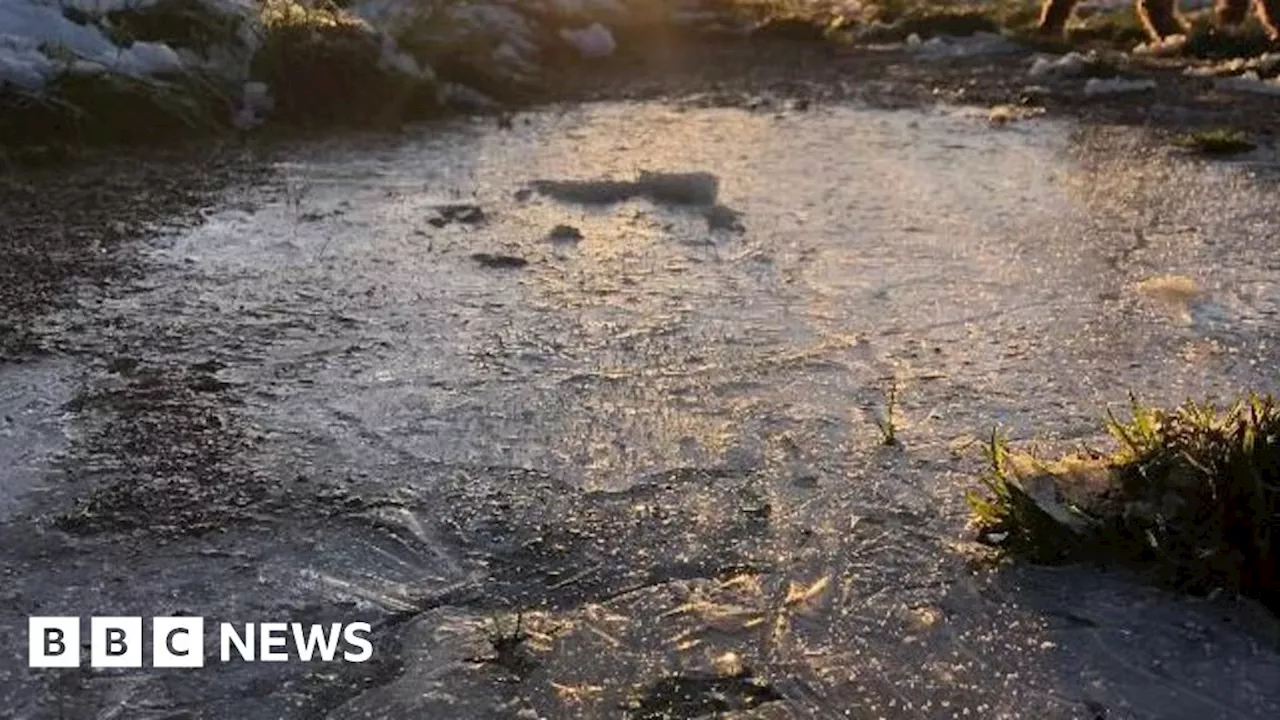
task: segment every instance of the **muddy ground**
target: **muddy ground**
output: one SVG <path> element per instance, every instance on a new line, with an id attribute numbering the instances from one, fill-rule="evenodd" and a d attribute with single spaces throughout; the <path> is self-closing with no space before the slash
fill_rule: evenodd
<path id="1" fill-rule="evenodd" d="M 3 212 L 0 537 L 6 580 L 0 598 L 0 705 L 19 718 L 299 717 L 898 717 L 1265 718 L 1280 714 L 1280 657 L 1274 620 L 1245 600 L 1178 598 L 1111 568 L 978 567 L 964 546 L 962 491 L 980 467 L 974 440 L 999 421 L 1016 437 L 1094 441 L 1100 410 L 1130 389 L 1153 401 L 1274 389 L 1276 286 L 1272 99 L 1215 92 L 1210 82 L 1154 69 L 1154 93 L 1087 99 L 1075 77 L 1028 95 L 1027 54 L 928 62 L 910 54 L 780 42 L 694 46 L 673 41 L 578 76 L 555 91 L 564 101 L 519 111 L 508 129 L 494 117 L 460 118 L 375 134 L 226 140 L 194 147 L 93 153 L 68 165 L 4 174 Z M 364 665 L 214 664 L 199 671 L 30 671 L 25 666 L 27 615 L 198 614 L 217 621 L 371 621 L 376 659 Z M 720 181 L 714 205 L 638 197 L 614 204 L 568 203 L 533 182 L 625 177 L 639 170 L 713 173 Z M 1233 161 L 1207 161 L 1168 146 L 1174 133 L 1225 125 L 1250 131 L 1261 148 Z M 899 387 L 898 447 L 883 446 L 879 430 L 889 386 Z M 1046 109 L 1045 114 L 993 127 L 986 113 L 996 103 Z M 1161 276 L 1192 277 L 1196 292 L 1159 292 Z M 520 614 L 521 642 L 497 643 Z"/>

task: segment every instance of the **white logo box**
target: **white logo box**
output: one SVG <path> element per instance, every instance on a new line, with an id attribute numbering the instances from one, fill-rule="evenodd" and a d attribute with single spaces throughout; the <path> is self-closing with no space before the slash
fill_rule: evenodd
<path id="1" fill-rule="evenodd" d="M 142 617 L 91 617 L 89 624 L 89 665 L 98 668 L 143 668 L 143 648 L 147 641 Z M 160 668 L 181 668 L 204 667 L 204 618 L 187 616 L 183 617 L 156 617 L 151 620 L 152 666 Z M 58 668 L 79 667 L 82 661 L 81 622 L 80 617 L 30 617 L 29 622 L 29 668 Z"/>

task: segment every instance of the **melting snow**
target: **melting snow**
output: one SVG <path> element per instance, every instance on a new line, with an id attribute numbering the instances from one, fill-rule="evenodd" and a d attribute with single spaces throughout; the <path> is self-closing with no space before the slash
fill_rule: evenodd
<path id="1" fill-rule="evenodd" d="M 562 29 L 559 34 L 567 42 L 575 47 L 582 57 L 590 59 L 606 57 L 613 54 L 616 49 L 616 43 L 610 31 L 598 22 L 582 29 Z"/>
<path id="2" fill-rule="evenodd" d="M 1084 94 L 1091 97 L 1096 96 L 1150 91 L 1156 88 L 1156 82 L 1151 79 L 1132 79 L 1116 77 L 1104 79 L 1100 78 L 1092 78 L 1087 81 L 1084 88 Z"/>
<path id="3" fill-rule="evenodd" d="M 39 90 L 60 75 L 68 73 L 98 73 L 108 71 L 140 78 L 182 72 L 187 64 L 175 49 L 162 43 L 135 42 L 125 47 L 114 44 L 100 25 L 93 23 L 79 24 L 66 17 L 66 9 L 76 10 L 91 20 L 100 19 L 108 12 L 145 8 L 155 4 L 158 0 L 4 0 L 0 5 L 0 84 L 11 84 L 27 90 Z M 204 0 L 213 14 L 236 13 L 247 19 L 255 12 L 252 0 Z"/>
<path id="4" fill-rule="evenodd" d="M 1072 77 L 1080 75 L 1091 63 L 1090 59 L 1074 51 L 1056 58 L 1042 56 L 1036 57 L 1028 72 L 1028 76 L 1032 78 L 1063 77 Z"/>

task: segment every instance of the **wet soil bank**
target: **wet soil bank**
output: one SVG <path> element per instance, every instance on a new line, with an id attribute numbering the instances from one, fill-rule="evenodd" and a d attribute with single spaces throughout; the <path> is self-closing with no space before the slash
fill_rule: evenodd
<path id="1" fill-rule="evenodd" d="M 1274 149 L 1267 145 L 1232 163 L 1210 163 L 1160 145 L 1158 131 L 1178 107 L 1185 123 L 1235 124 L 1237 110 L 1176 77 L 1149 96 L 1086 102 L 1066 80 L 1047 115 L 992 127 L 985 108 L 1023 93 L 1025 57 L 928 64 L 901 55 L 780 44 L 659 49 L 639 67 L 603 68 L 564 93 L 579 100 L 517 113 L 509 128 L 492 117 L 454 120 L 390 133 L 295 139 L 171 159 L 159 153 L 85 161 L 73 172 L 9 173 L 4 211 L 23 222 L 3 240 L 30 270 L 7 270 L 0 537 L 6 581 L 0 599 L 1 672 L 0 704 L 18 717 L 559 718 L 831 717 L 1272 718 L 1280 711 L 1280 661 L 1273 621 L 1243 600 L 1183 598 L 1094 567 L 977 569 L 959 547 L 966 511 L 960 495 L 981 467 L 974 438 L 999 421 L 1019 440 L 1042 430 L 1048 443 L 1090 439 L 1101 407 L 1132 389 L 1153 402 L 1274 387 L 1280 278 L 1275 256 Z M 200 671 L 30 671 L 25 666 L 27 615 L 200 614 L 213 621 L 372 622 L 376 661 L 365 665 L 212 663 Z M 659 191 L 640 171 L 711 174 L 715 191 Z M 894 418 L 903 446 L 883 447 L 876 426 L 892 383 L 901 389 Z M 1189 277 L 1195 292 L 1158 293 L 1160 277 Z M 606 178 L 617 197 L 567 192 Z"/>

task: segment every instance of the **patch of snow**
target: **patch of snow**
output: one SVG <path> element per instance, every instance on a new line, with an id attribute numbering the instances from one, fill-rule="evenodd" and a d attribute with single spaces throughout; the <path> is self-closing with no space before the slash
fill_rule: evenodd
<path id="1" fill-rule="evenodd" d="M 124 71 L 135 75 L 151 75 L 180 72 L 183 68 L 183 64 L 177 53 L 167 45 L 154 42 L 134 42 L 122 55 L 122 61 L 128 61 L 128 70 Z"/>
<path id="2" fill-rule="evenodd" d="M 1271 79 L 1263 80 L 1256 71 L 1251 70 L 1237 77 L 1221 78 L 1215 82 L 1215 87 L 1219 89 L 1233 91 L 1273 96 L 1280 95 L 1280 79 Z"/>
<path id="3" fill-rule="evenodd" d="M 111 12 L 126 10 L 134 10 L 149 7 L 156 4 L 157 0 L 61 0 L 59 4 L 64 8 L 73 9 L 86 14 L 98 16 Z"/>
<path id="4" fill-rule="evenodd" d="M 566 42 L 575 47 L 582 57 L 588 59 L 595 59 L 607 57 L 613 54 L 617 46 L 615 39 L 609 29 L 597 22 L 585 28 L 579 29 L 562 28 L 559 34 Z"/>
<path id="5" fill-rule="evenodd" d="M 528 73 L 536 72 L 538 66 L 527 55 L 508 42 L 503 42 L 493 51 L 492 56 L 496 63 L 502 66 L 519 68 L 521 72 Z"/>
<path id="6" fill-rule="evenodd" d="M 1085 95 L 1089 97 L 1150 91 L 1156 88 L 1156 82 L 1150 78 L 1138 79 L 1132 79 L 1116 77 L 1107 79 L 1097 78 L 1092 78 L 1087 81 L 1084 88 Z"/>
<path id="7" fill-rule="evenodd" d="M 242 89 L 241 105 L 233 120 L 233 125 L 239 129 L 244 130 L 250 129 L 261 124 L 274 108 L 274 100 L 266 83 L 258 82 L 246 82 Z"/>
<path id="8" fill-rule="evenodd" d="M 914 33 L 908 37 L 904 47 L 916 53 L 922 57 L 932 59 L 966 57 L 1005 54 L 1019 51 L 1019 47 L 1003 36 L 995 33 L 979 32 L 969 36 L 954 37 L 950 36 L 936 36 L 923 41 Z"/>
<path id="9" fill-rule="evenodd" d="M 237 17 L 242 20 L 240 29 L 241 50 L 207 60 L 199 59 L 194 52 L 157 42 L 135 42 L 124 46 L 115 44 L 108 33 L 104 16 L 111 12 L 147 9 L 161 0 L 0 0 L 0 84 L 9 83 L 28 90 L 39 90 L 60 75 L 113 72 L 139 78 L 183 72 L 196 66 L 216 71 L 222 69 L 229 73 L 247 73 L 248 57 L 258 41 L 250 26 L 257 13 L 253 0 L 201 0 L 213 15 Z M 63 9 L 74 9 L 90 20 L 83 25 L 66 18 Z"/>
<path id="10" fill-rule="evenodd" d="M 429 80 L 434 78 L 433 74 L 429 68 L 423 66 L 412 56 L 400 50 L 395 40 L 388 36 L 383 36 L 380 59 L 380 65 L 383 69 L 395 71 L 412 77 Z"/>
<path id="11" fill-rule="evenodd" d="M 1091 64 L 1091 60 L 1077 52 L 1072 51 L 1056 58 L 1045 56 L 1037 56 L 1028 71 L 1028 76 L 1037 79 L 1056 77 L 1074 77 L 1079 75 Z"/>
<path id="12" fill-rule="evenodd" d="M 565 18 L 582 19 L 616 19 L 628 16 L 630 10 L 619 0 L 547 0 L 547 5 L 550 12 Z"/>
<path id="13" fill-rule="evenodd" d="M 452 106 L 461 109 L 475 111 L 496 111 L 502 108 L 502 104 L 487 95 L 471 88 L 453 83 L 442 83 L 437 90 L 437 101 L 442 105 Z"/>
<path id="14" fill-rule="evenodd" d="M 26 90 L 39 90 L 56 71 L 54 63 L 36 47 L 24 38 L 12 35 L 0 35 L 0 85 L 8 83 Z"/>
<path id="15" fill-rule="evenodd" d="M 677 10 L 671 14 L 671 21 L 675 24 L 685 26 L 690 26 L 707 25 L 720 22 L 724 19 L 724 14 L 713 10 L 695 9 Z"/>
<path id="16" fill-rule="evenodd" d="M 76 60 L 69 66 L 68 70 L 72 75 L 91 76 L 104 74 L 108 72 L 108 68 L 100 63 L 83 60 Z"/>
<path id="17" fill-rule="evenodd" d="M 498 4 L 477 3 L 451 6 L 446 16 L 459 30 L 502 38 L 520 50 L 537 50 L 537 45 L 529 19 L 513 7 Z"/>
<path id="18" fill-rule="evenodd" d="M 477 49 L 490 48 L 487 60 L 497 74 L 520 78 L 536 73 L 541 50 L 536 22 L 529 14 L 537 8 L 513 5 L 503 0 L 485 0 L 463 3 L 444 3 L 437 0 L 359 0 L 350 6 L 349 12 L 366 23 L 373 30 L 403 47 L 428 48 L 443 55 L 462 54 L 474 60 Z M 389 67 L 410 69 L 407 59 L 398 57 L 399 51 L 388 46 L 384 51 L 384 60 Z"/>

